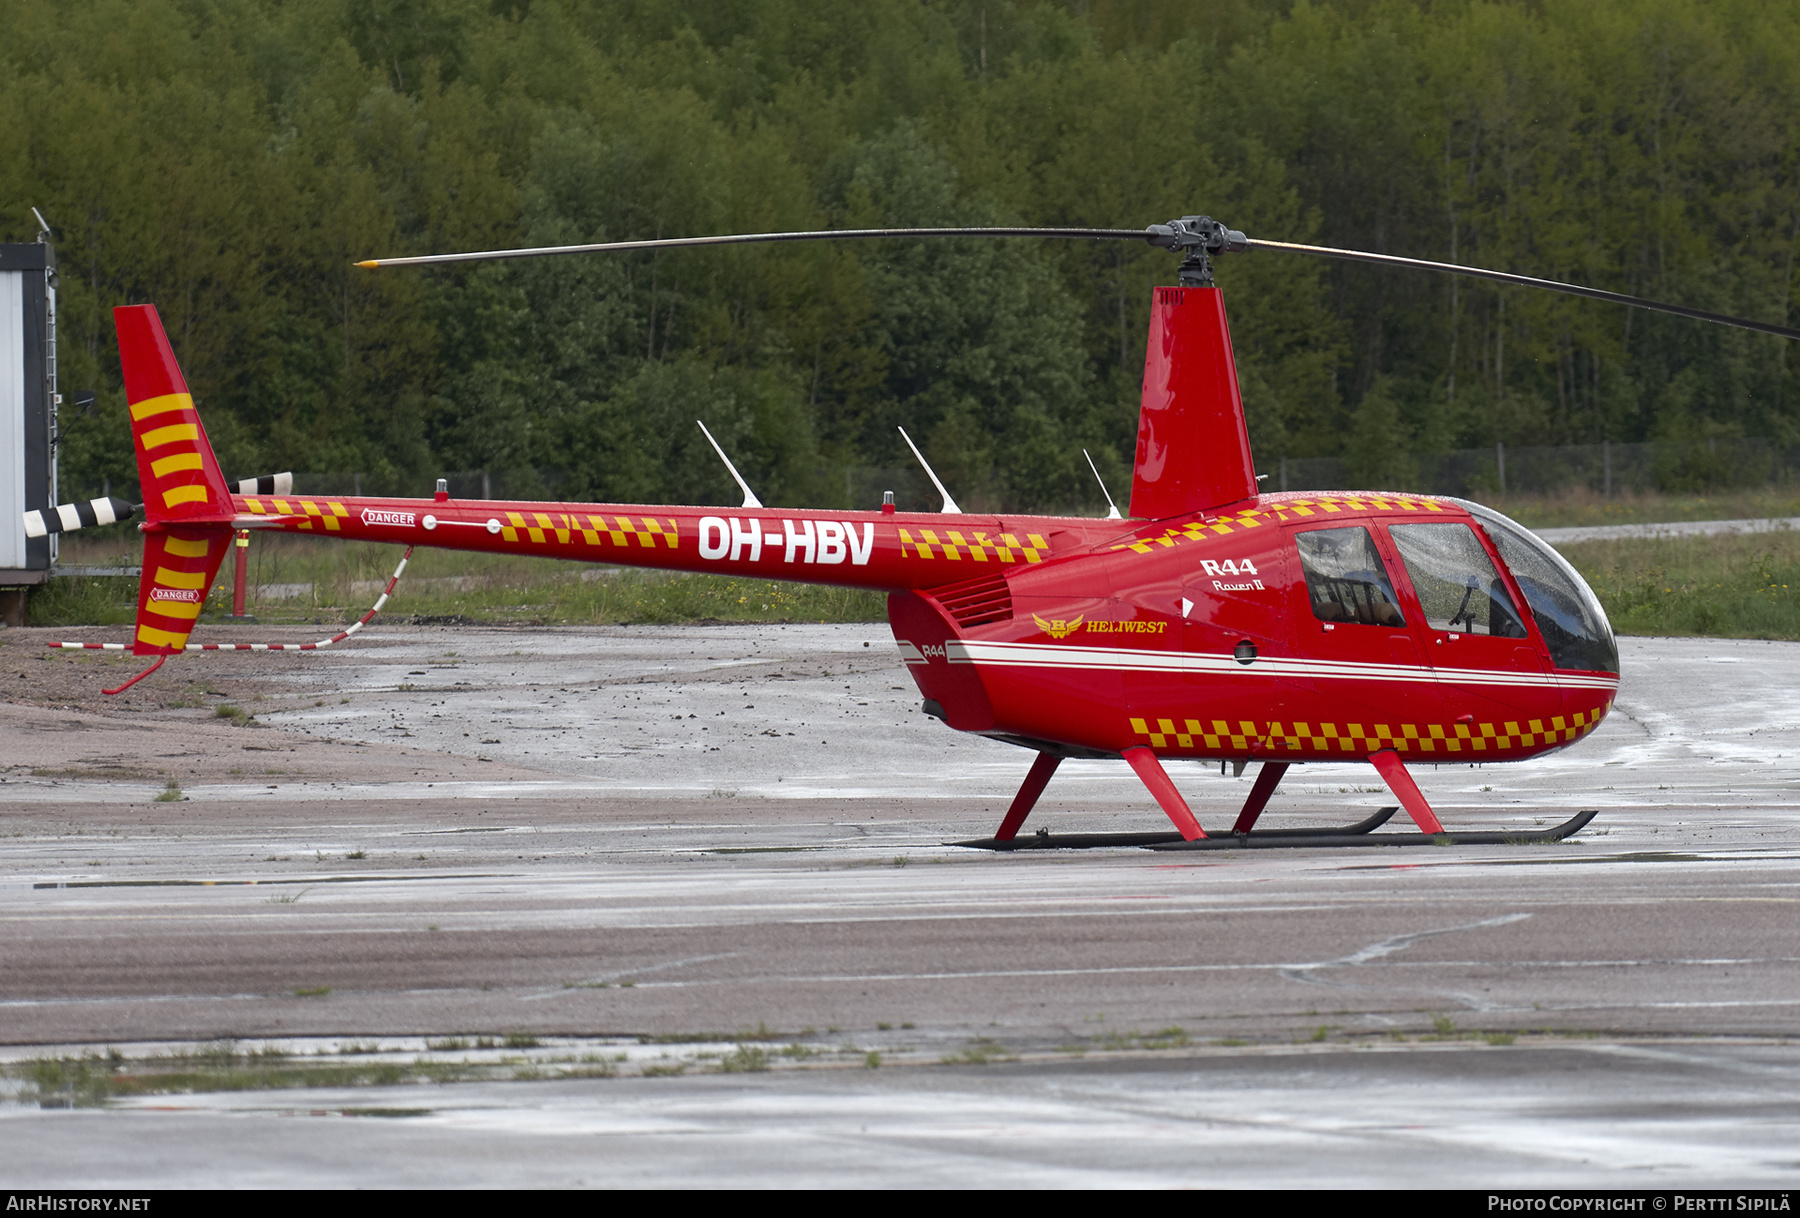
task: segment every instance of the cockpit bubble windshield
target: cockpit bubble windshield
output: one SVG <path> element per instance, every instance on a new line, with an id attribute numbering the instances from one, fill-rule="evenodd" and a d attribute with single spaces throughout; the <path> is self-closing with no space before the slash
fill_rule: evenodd
<path id="1" fill-rule="evenodd" d="M 1617 673 L 1619 669 L 1617 645 L 1604 611 L 1584 579 L 1560 554 L 1519 524 L 1489 508 L 1466 500 L 1450 499 L 1476 517 L 1524 593 L 1557 668 Z"/>

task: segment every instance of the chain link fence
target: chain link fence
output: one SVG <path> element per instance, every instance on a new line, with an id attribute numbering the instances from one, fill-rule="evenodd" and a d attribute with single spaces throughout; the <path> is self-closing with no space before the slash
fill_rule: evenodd
<path id="1" fill-rule="evenodd" d="M 1763 486 L 1800 480 L 1800 448 L 1778 445 L 1764 439 L 1720 438 L 1691 443 L 1610 443 L 1551 446 L 1502 445 L 1432 454 L 1389 454 L 1373 471 L 1343 458 L 1288 458 L 1259 464 L 1266 489 L 1292 490 L 1399 489 L 1476 498 L 1495 495 L 1554 494 L 1582 489 L 1606 497 L 1622 493 L 1687 493 Z"/>

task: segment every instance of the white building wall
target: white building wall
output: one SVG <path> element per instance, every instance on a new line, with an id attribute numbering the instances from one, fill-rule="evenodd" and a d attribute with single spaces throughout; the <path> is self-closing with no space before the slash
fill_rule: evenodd
<path id="1" fill-rule="evenodd" d="M 26 507 L 25 484 L 25 362 L 23 312 L 23 271 L 0 272 L 0 571 L 24 569 L 27 559 L 22 517 Z"/>

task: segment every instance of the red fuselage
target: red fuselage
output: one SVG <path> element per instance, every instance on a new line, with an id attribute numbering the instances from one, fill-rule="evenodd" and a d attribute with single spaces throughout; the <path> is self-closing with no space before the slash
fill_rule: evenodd
<path id="1" fill-rule="evenodd" d="M 1617 694 L 1617 672 L 1557 666 L 1522 586 L 1473 516 L 1454 502 L 1409 494 L 1267 494 L 1207 512 L 1150 522 L 1044 517 L 315 497 L 233 497 L 237 525 L 415 545 L 880 589 L 890 592 L 889 616 L 901 654 L 931 710 L 957 729 L 1002 737 L 1055 752 L 1114 754 L 1140 744 L 1165 757 L 1282 761 L 1362 760 L 1385 748 L 1422 763 L 1521 760 L 1571 743 L 1596 727 Z M 1441 609 L 1445 576 L 1421 573 L 1419 540 L 1449 536 L 1471 551 L 1488 596 L 1515 608 L 1478 619 L 1464 603 Z M 1325 580 L 1302 535 L 1350 529 L 1369 559 L 1351 582 L 1380 587 L 1373 606 Z M 1469 538 L 1405 528 L 1422 524 L 1467 526 Z"/>

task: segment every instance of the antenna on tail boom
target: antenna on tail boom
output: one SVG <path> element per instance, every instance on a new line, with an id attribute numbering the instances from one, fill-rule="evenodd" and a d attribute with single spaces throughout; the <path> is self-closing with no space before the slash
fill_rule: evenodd
<path id="1" fill-rule="evenodd" d="M 958 506 L 902 426 L 898 430 L 931 481 L 942 497 L 940 512 L 948 514 L 962 514 L 962 509 Z"/>
<path id="2" fill-rule="evenodd" d="M 1094 463 L 1088 451 L 1084 448 L 1083 453 L 1109 505 L 1109 512 L 1106 519 L 1123 519 Z"/>
<path id="3" fill-rule="evenodd" d="M 763 508 L 764 506 L 747 484 L 703 422 L 696 420 L 698 425 L 733 478 L 745 495 L 741 508 Z"/>

